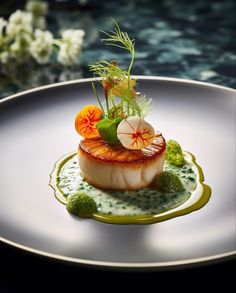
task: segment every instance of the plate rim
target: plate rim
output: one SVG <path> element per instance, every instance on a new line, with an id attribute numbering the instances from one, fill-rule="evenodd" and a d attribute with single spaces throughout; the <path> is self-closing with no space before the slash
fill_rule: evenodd
<path id="1" fill-rule="evenodd" d="M 154 269 L 161 270 L 165 269 L 182 268 L 197 265 L 202 265 L 215 262 L 234 259 L 236 256 L 236 250 L 232 250 L 224 253 L 211 255 L 209 256 L 176 261 L 152 262 L 137 263 L 125 262 L 116 262 L 100 261 L 85 259 L 76 258 L 64 256 L 40 250 L 27 246 L 23 245 L 0 236 L 0 241 L 6 244 L 24 251 L 27 252 L 46 257 L 52 260 L 56 260 L 66 262 L 77 264 L 83 266 L 90 266 L 99 268 L 120 269 L 131 269 L 135 270 Z M 131 77 L 143 80 L 150 80 L 159 81 L 180 83 L 185 84 L 189 84 L 193 85 L 221 90 L 231 93 L 236 93 L 235 89 L 228 87 L 210 83 L 188 79 L 175 78 L 171 77 L 135 75 L 134 75 Z M 0 105 L 16 98 L 22 96 L 39 91 L 74 84 L 92 82 L 92 81 L 101 80 L 101 78 L 96 78 L 85 78 L 66 81 L 45 85 L 31 89 L 26 90 L 0 99 Z"/>
<path id="2" fill-rule="evenodd" d="M 4 243 L 27 252 L 46 257 L 50 259 L 76 264 L 83 266 L 90 266 L 98 268 L 121 269 L 133 269 L 137 270 L 152 269 L 159 269 L 159 270 L 176 268 L 182 268 L 197 265 L 202 265 L 210 263 L 219 261 L 230 260 L 236 258 L 236 250 L 230 251 L 225 253 L 217 254 L 205 257 L 196 258 L 183 260 L 163 262 L 146 262 L 142 263 L 120 262 L 95 261 L 87 259 L 83 259 L 64 256 L 47 252 L 29 247 L 6 239 L 0 236 L 0 240 Z"/>
<path id="3" fill-rule="evenodd" d="M 212 88 L 229 92 L 230 93 L 235 93 L 236 95 L 236 89 L 224 86 L 206 82 L 188 79 L 186 79 L 170 77 L 146 75 L 132 75 L 132 78 L 134 78 L 142 80 L 148 80 L 172 82 L 178 83 L 189 84 L 204 87 Z M 66 81 L 59 82 L 41 86 L 30 89 L 23 91 L 21 91 L 15 94 L 0 99 L 0 104 L 8 101 L 18 97 L 24 95 L 39 91 L 56 87 L 59 87 L 72 84 L 83 83 L 90 82 L 98 80 L 102 80 L 101 79 L 100 77 L 92 77 L 90 78 L 85 78 L 77 79 Z"/>

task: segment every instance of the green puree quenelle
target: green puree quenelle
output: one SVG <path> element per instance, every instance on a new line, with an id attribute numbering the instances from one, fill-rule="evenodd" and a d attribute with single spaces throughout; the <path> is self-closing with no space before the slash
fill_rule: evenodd
<path id="1" fill-rule="evenodd" d="M 178 166 L 171 164 L 165 159 L 163 177 L 162 188 L 158 188 L 158 183 L 149 188 L 146 188 L 134 191 L 114 191 L 102 190 L 94 187 L 87 183 L 80 175 L 77 154 L 73 153 L 62 158 L 57 162 L 51 175 L 50 185 L 54 188 L 56 198 L 62 203 L 68 206 L 68 198 L 76 193 L 81 193 L 89 197 L 96 205 L 90 214 L 84 215 L 99 221 L 110 223 L 123 224 L 145 224 L 158 222 L 189 213 L 202 207 L 208 202 L 211 192 L 210 187 L 203 183 L 203 174 L 201 169 L 197 164 L 194 157 L 188 152 L 183 153 L 185 161 L 184 165 Z M 168 173 L 175 174 L 178 180 L 178 184 L 173 186 L 173 179 Z M 175 186 L 177 186 L 177 191 L 174 191 Z M 83 213 L 78 216 L 84 216 Z"/>

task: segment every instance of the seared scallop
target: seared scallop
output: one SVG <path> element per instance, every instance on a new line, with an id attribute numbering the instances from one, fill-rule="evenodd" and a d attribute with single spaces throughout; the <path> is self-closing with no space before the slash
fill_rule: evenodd
<path id="1" fill-rule="evenodd" d="M 162 172 L 164 163 L 164 158 L 166 146 L 165 140 L 161 134 L 162 133 L 157 133 L 152 144 L 145 148 L 140 150 L 129 150 L 120 145 L 118 146 L 114 146 L 108 145 L 102 138 L 92 139 L 82 139 L 78 148 L 79 164 L 82 175 L 87 182 L 92 185 L 102 189 L 119 190 L 134 190 L 147 187 L 151 184 L 156 176 Z"/>

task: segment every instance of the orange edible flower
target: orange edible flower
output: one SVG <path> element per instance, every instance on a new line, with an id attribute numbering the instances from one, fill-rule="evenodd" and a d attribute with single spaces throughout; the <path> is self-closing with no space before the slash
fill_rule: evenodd
<path id="1" fill-rule="evenodd" d="M 118 97 L 121 97 L 122 95 L 122 93 L 124 89 L 128 89 L 128 81 L 126 80 L 124 81 L 118 82 L 117 85 L 115 85 L 112 89 L 112 94 Z M 132 93 L 133 96 L 137 95 L 136 94 L 136 93 L 133 88 L 134 88 L 135 84 L 135 80 L 131 80 L 130 83 L 130 89 Z"/>
<path id="2" fill-rule="evenodd" d="M 112 87 L 112 83 L 107 79 L 103 81 L 104 94 L 107 99 L 109 92 L 110 91 Z"/>
<path id="3" fill-rule="evenodd" d="M 93 138 L 98 137 L 100 136 L 96 127 L 96 125 L 101 119 L 102 113 L 101 109 L 94 105 L 87 105 L 79 112 L 77 114 L 75 120 L 75 128 L 78 133 L 79 134 L 85 138 Z"/>

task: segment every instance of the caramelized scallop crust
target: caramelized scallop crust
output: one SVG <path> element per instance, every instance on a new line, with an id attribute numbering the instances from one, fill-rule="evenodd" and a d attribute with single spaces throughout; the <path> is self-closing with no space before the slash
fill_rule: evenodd
<path id="1" fill-rule="evenodd" d="M 80 141 L 79 147 L 79 151 L 84 153 L 84 155 L 87 155 L 102 162 L 113 163 L 141 163 L 154 159 L 159 156 L 165 151 L 166 145 L 165 139 L 163 137 L 160 133 L 157 133 L 153 142 L 151 145 L 141 150 L 131 150 L 127 149 L 120 145 L 116 146 L 112 146 L 107 144 L 104 140 L 100 138 L 94 139 L 85 139 Z"/>
<path id="2" fill-rule="evenodd" d="M 78 150 L 80 168 L 82 175 L 87 182 L 99 188 L 117 190 L 132 190 L 146 187 L 151 184 L 156 175 L 162 172 L 164 163 L 164 156 L 166 147 L 166 143 L 161 133 L 157 133 L 153 142 L 151 145 L 141 150 L 131 150 L 127 149 L 122 146 L 114 146 L 108 145 L 102 138 L 92 139 L 85 139 L 81 140 Z"/>

